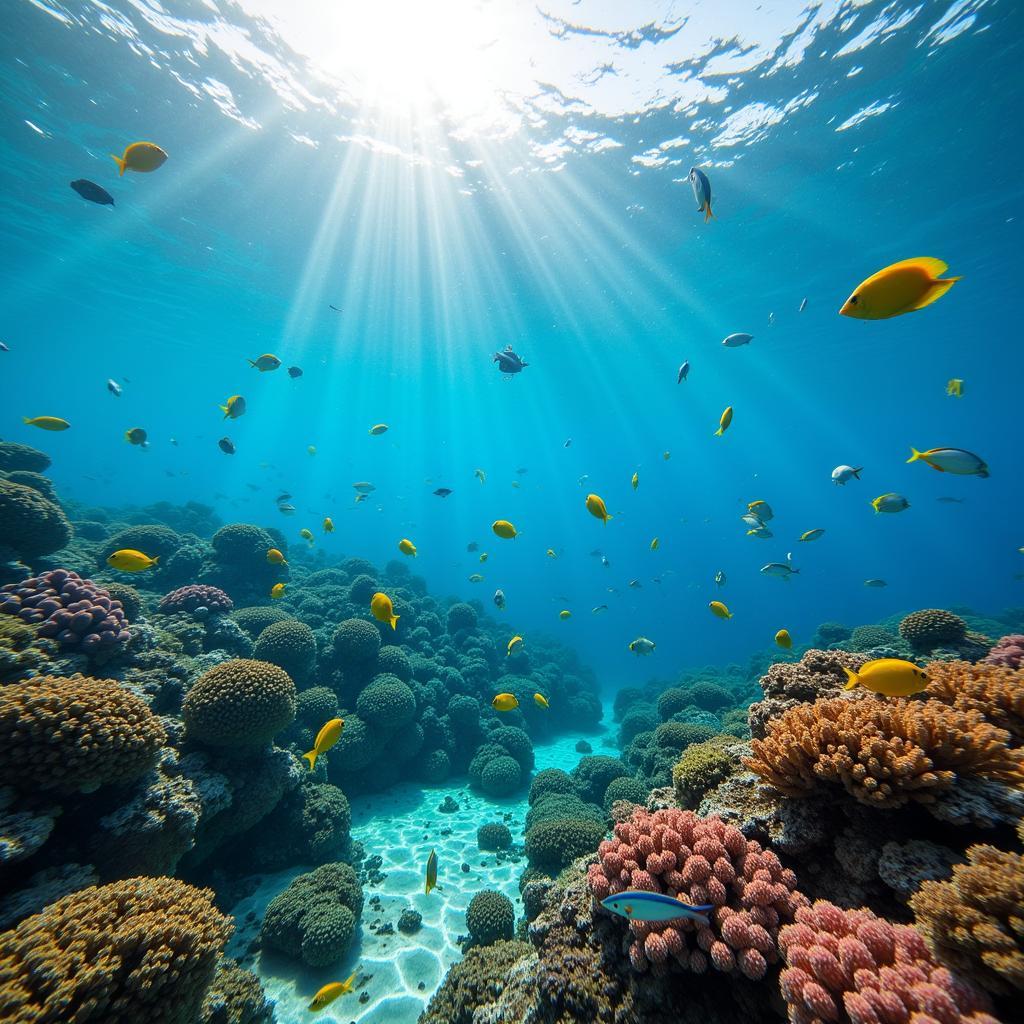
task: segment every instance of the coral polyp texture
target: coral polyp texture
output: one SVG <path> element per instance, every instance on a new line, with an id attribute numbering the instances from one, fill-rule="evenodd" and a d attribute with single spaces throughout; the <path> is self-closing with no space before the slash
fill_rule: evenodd
<path id="1" fill-rule="evenodd" d="M 1009 732 L 1017 746 L 1024 742 L 1024 669 L 1007 666 L 997 662 L 983 664 L 960 661 L 932 662 L 927 668 L 929 679 L 927 695 L 963 711 L 978 712 L 993 724 Z"/>
<path id="2" fill-rule="evenodd" d="M 787 964 L 779 980 L 792 1024 L 909 1022 L 913 1024 L 999 1024 L 988 1012 L 988 999 L 978 990 L 934 960 L 922 936 L 912 926 L 892 924 L 867 910 L 843 910 L 823 900 L 798 909 L 795 923 L 783 927 L 777 941 Z"/>
<path id="3" fill-rule="evenodd" d="M 68 1022 L 115 1024 L 193 1024 L 215 973 L 220 953 L 232 930 L 231 921 L 213 906 L 213 893 L 174 879 L 142 877 L 87 888 L 63 897 L 0 936 L 0 1018 L 7 1024 L 54 1024 Z"/>
<path id="4" fill-rule="evenodd" d="M 941 609 L 925 609 L 911 613 L 900 621 L 899 628 L 900 635 L 917 650 L 927 651 L 940 646 L 957 644 L 964 639 L 967 633 L 967 625 L 961 617 L 951 612 Z"/>
<path id="5" fill-rule="evenodd" d="M 778 957 L 777 940 L 780 925 L 792 921 L 798 908 L 809 903 L 796 888 L 796 875 L 783 867 L 776 855 L 717 818 L 701 818 L 689 810 L 667 809 L 650 812 L 638 808 L 628 820 L 614 825 L 614 838 L 599 843 L 598 862 L 589 866 L 586 878 L 597 902 L 627 889 L 666 894 L 692 905 L 712 905 L 708 927 L 686 917 L 664 922 L 629 921 L 629 959 L 634 970 L 662 975 L 672 968 L 702 974 L 709 968 L 760 980 Z"/>
<path id="6" fill-rule="evenodd" d="M 1024 634 L 1009 634 L 1000 638 L 983 661 L 987 664 L 991 664 L 1014 669 L 1024 667 Z"/>
<path id="7" fill-rule="evenodd" d="M 967 850 L 968 863 L 954 866 L 950 881 L 925 881 L 910 900 L 918 930 L 923 934 L 931 950 L 940 961 L 961 971 L 992 992 L 1002 994 L 1024 991 L 1024 856 L 977 844 Z"/>
<path id="8" fill-rule="evenodd" d="M 42 676 L 0 687 L 0 782 L 23 790 L 91 791 L 105 784 L 130 782 L 154 766 L 159 749 L 166 740 L 166 731 L 144 701 L 114 681 L 76 675 L 68 678 Z"/>
<path id="9" fill-rule="evenodd" d="M 87 654 L 114 653 L 124 648 L 131 639 L 128 621 L 121 604 L 102 587 L 66 569 L 57 569 L 0 588 L 0 613 L 17 616 L 22 622 L 34 626 L 39 636 L 56 640 L 63 649 L 79 651 Z"/>
<path id="10" fill-rule="evenodd" d="M 34 488 L 0 479 L 0 536 L 2 543 L 23 558 L 31 559 L 58 551 L 66 546 L 72 538 L 73 530 L 63 511 L 59 506 L 48 500 Z"/>
<path id="11" fill-rule="evenodd" d="M 159 603 L 159 610 L 164 613 L 185 612 L 191 613 L 200 608 L 205 608 L 212 614 L 225 614 L 233 610 L 233 602 L 226 592 L 216 587 L 202 584 L 190 584 L 166 594 Z"/>
<path id="12" fill-rule="evenodd" d="M 1010 734 L 990 724 L 979 711 L 963 712 L 937 701 L 863 700 L 836 698 L 798 706 L 769 721 L 767 738 L 752 740 L 752 756 L 744 759 L 742 764 L 787 796 L 808 796 L 827 784 L 840 785 L 860 802 L 879 808 L 893 808 L 911 801 L 930 802 L 956 784 L 958 777 L 979 776 L 1020 785 L 1024 780 L 1024 753 L 1009 748 Z"/>

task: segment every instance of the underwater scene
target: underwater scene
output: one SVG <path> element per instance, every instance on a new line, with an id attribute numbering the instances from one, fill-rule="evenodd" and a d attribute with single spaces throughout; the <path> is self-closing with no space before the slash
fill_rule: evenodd
<path id="1" fill-rule="evenodd" d="M 0 0 L 0 905 L 0 1022 L 28 1024 L 1012 1024 L 1024 997 L 1024 557 L 1020 326 L 1024 4 L 994 0 Z"/>

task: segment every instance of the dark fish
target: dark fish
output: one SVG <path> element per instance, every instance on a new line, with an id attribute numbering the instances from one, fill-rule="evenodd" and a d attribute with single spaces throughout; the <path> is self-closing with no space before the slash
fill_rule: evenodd
<path id="1" fill-rule="evenodd" d="M 171 445 L 176 446 L 178 446 L 178 440 L 175 438 L 170 438 L 169 440 Z"/>
<path id="2" fill-rule="evenodd" d="M 690 168 L 689 178 L 698 210 L 705 213 L 705 223 L 713 216 L 711 208 L 712 199 L 710 182 L 705 174 L 698 168 Z"/>
<path id="3" fill-rule="evenodd" d="M 476 552 L 478 549 L 478 543 L 474 541 L 475 542 L 470 542 L 467 546 L 467 552 Z"/>
<path id="4" fill-rule="evenodd" d="M 287 371 L 288 375 L 293 379 L 301 377 L 304 374 L 301 368 L 297 366 L 290 366 Z"/>
<path id="5" fill-rule="evenodd" d="M 680 365 L 677 376 L 677 384 L 687 379 L 690 367 L 688 360 L 686 360 Z"/>
<path id="6" fill-rule="evenodd" d="M 592 557 L 601 557 L 602 553 L 600 549 L 594 549 L 588 554 Z"/>
<path id="7" fill-rule="evenodd" d="M 341 308 L 337 307 L 333 304 L 329 304 L 329 308 L 340 313 L 341 312 L 342 312 Z"/>
<path id="8" fill-rule="evenodd" d="M 0 351 L 9 352 L 10 350 L 9 348 L 4 342 L 0 341 Z"/>
<path id="9" fill-rule="evenodd" d="M 527 473 L 528 469 L 524 467 L 521 467 L 516 470 L 517 475 L 523 475 Z"/>
<path id="10" fill-rule="evenodd" d="M 275 500 L 279 504 L 290 500 L 292 496 L 291 494 L 286 492 L 282 492 Z"/>
<path id="11" fill-rule="evenodd" d="M 117 382 L 112 379 L 108 379 L 107 384 L 107 390 L 116 397 L 120 397 L 122 393 L 122 388 Z"/>
<path id="12" fill-rule="evenodd" d="M 255 492 L 261 490 L 261 486 L 250 483 L 247 483 L 246 485 L 248 489 Z"/>
<path id="13" fill-rule="evenodd" d="M 99 185 L 87 179 L 78 179 L 70 183 L 70 187 L 84 199 L 100 205 L 115 205 L 114 200 L 110 193 Z"/>
<path id="14" fill-rule="evenodd" d="M 511 345 L 507 345 L 504 351 L 494 353 L 493 362 L 499 363 L 499 370 L 503 373 L 508 375 L 520 373 L 528 364 L 517 354 L 513 350 Z"/>
<path id="15" fill-rule="evenodd" d="M 572 438 L 568 438 L 564 443 L 562 447 L 567 448 L 571 447 L 572 443 Z"/>
<path id="16" fill-rule="evenodd" d="M 236 447 L 229 437 L 226 436 L 218 441 L 218 446 L 223 453 L 231 455 L 236 454 Z"/>
<path id="17" fill-rule="evenodd" d="M 441 487 L 431 492 L 435 495 L 440 497 L 445 498 L 451 494 L 452 490 L 445 487 Z"/>

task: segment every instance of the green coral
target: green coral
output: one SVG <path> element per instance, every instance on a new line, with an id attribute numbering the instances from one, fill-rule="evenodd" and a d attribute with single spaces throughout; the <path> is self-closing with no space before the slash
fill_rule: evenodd
<path id="1" fill-rule="evenodd" d="M 660 747 L 678 751 L 682 751 L 689 745 L 706 741 L 715 735 L 715 730 L 708 726 L 685 722 L 668 722 L 660 724 L 655 731 L 655 744 Z"/>
<path id="2" fill-rule="evenodd" d="M 534 751 L 532 742 L 525 731 L 514 726 L 503 726 L 491 731 L 488 737 L 488 741 L 503 746 L 518 763 L 524 773 L 528 773 L 534 767 Z"/>
<path id="3" fill-rule="evenodd" d="M 606 824 L 587 819 L 568 818 L 543 821 L 535 825 L 527 831 L 525 839 L 525 850 L 530 866 L 553 877 L 578 857 L 594 852 L 606 833 Z"/>
<path id="4" fill-rule="evenodd" d="M 59 506 L 49 501 L 34 489 L 0 479 L 0 537 L 3 545 L 13 550 L 22 558 L 31 559 L 57 551 L 66 546 L 72 538 L 73 531 L 70 523 Z"/>
<path id="5" fill-rule="evenodd" d="M 504 755 L 488 761 L 481 774 L 480 786 L 484 793 L 494 797 L 503 797 L 509 795 L 519 788 L 522 780 L 522 772 L 519 764 L 512 756 Z"/>
<path id="6" fill-rule="evenodd" d="M 360 693 L 356 702 L 356 709 L 361 718 L 373 726 L 387 730 L 396 729 L 412 721 L 416 712 L 416 698 L 411 688 L 397 677 L 389 674 L 383 674 L 375 677 Z"/>
<path id="7" fill-rule="evenodd" d="M 613 779 L 632 774 L 626 764 L 617 758 L 604 755 L 583 756 L 571 774 L 581 799 L 599 805 L 608 786 Z"/>
<path id="8" fill-rule="evenodd" d="M 575 794 L 575 784 L 570 775 L 561 769 L 549 768 L 541 771 L 535 776 L 530 788 L 528 801 L 531 806 L 541 798 L 550 793 Z"/>
<path id="9" fill-rule="evenodd" d="M 336 694 L 328 687 L 319 686 L 300 692 L 297 697 L 296 720 L 299 724 L 318 731 L 321 726 L 338 715 L 338 702 Z"/>
<path id="10" fill-rule="evenodd" d="M 295 679 L 305 680 L 312 671 L 315 664 L 317 652 L 316 638 L 311 628 L 303 622 L 291 618 L 268 625 L 259 635 L 253 649 L 253 658 L 279 666 Z"/>
<path id="11" fill-rule="evenodd" d="M 488 823 L 478 827 L 477 836 L 478 848 L 482 851 L 498 851 L 510 849 L 512 843 L 512 834 L 506 825 L 499 823 Z"/>
<path id="12" fill-rule="evenodd" d="M 573 818 L 591 820 L 601 824 L 605 823 L 606 815 L 602 807 L 596 804 L 583 801 L 576 794 L 549 793 L 537 800 L 527 813 L 525 827 L 528 832 L 534 825 L 543 821 Z"/>
<path id="13" fill-rule="evenodd" d="M 477 945 L 488 945 L 500 940 L 511 940 L 514 934 L 515 916 L 512 902 L 502 893 L 491 890 L 485 890 L 473 896 L 466 913 L 466 922 L 473 942 Z"/>
<path id="14" fill-rule="evenodd" d="M 376 669 L 378 673 L 393 675 L 403 682 L 409 682 L 412 677 L 412 668 L 409 658 L 403 650 L 398 645 L 386 645 L 381 647 L 378 653 Z"/>
<path id="15" fill-rule="evenodd" d="M 451 771 L 450 760 L 446 751 L 438 749 L 432 751 L 421 760 L 420 773 L 423 780 L 431 784 L 439 784 L 447 779 Z"/>
<path id="16" fill-rule="evenodd" d="M 269 626 L 275 623 L 288 620 L 289 616 L 279 608 L 271 606 L 255 606 L 238 609 L 229 616 L 254 640 Z"/>
<path id="17" fill-rule="evenodd" d="M 695 809 L 705 793 L 724 780 L 735 765 L 736 759 L 724 750 L 722 745 L 729 737 L 716 737 L 705 741 L 688 746 L 673 768 L 672 776 L 676 797 L 682 808 Z"/>
<path id="18" fill-rule="evenodd" d="M 634 778 L 620 777 L 613 780 L 608 786 L 604 794 L 603 803 L 605 810 L 609 811 L 614 803 L 621 800 L 625 800 L 635 804 L 645 804 L 648 796 L 648 788 L 641 780 Z"/>
<path id="19" fill-rule="evenodd" d="M 492 945 L 472 947 L 462 959 L 450 968 L 442 984 L 419 1019 L 418 1024 L 473 1024 L 477 1009 L 491 1005 L 504 987 L 508 973 L 519 961 L 537 958 L 533 948 L 527 941 L 497 941 Z"/>
<path id="20" fill-rule="evenodd" d="M 681 687 L 672 687 L 665 691 L 658 697 L 657 710 L 662 721 L 667 721 L 693 703 L 689 690 Z M 652 732 L 656 724 L 649 727 Z"/>

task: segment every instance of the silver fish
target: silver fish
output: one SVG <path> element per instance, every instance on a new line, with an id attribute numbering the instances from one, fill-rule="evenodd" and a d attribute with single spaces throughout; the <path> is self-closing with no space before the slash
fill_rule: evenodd
<path id="1" fill-rule="evenodd" d="M 680 365 L 677 376 L 677 384 L 687 379 L 690 368 L 689 360 L 686 360 Z"/>
<path id="2" fill-rule="evenodd" d="M 792 574 L 798 574 L 800 570 L 792 568 L 790 565 L 783 563 L 768 563 L 759 570 L 763 574 L 783 579 L 788 581 Z"/>

